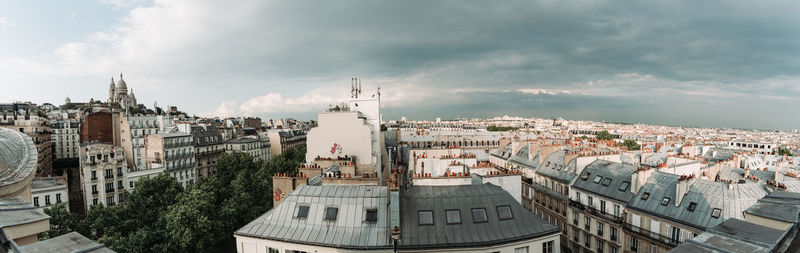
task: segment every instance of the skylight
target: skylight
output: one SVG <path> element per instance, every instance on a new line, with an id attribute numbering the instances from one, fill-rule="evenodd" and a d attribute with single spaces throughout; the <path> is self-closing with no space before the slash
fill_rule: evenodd
<path id="1" fill-rule="evenodd" d="M 620 185 L 619 190 L 620 191 L 627 191 L 627 190 L 629 186 L 630 182 L 626 181 L 625 181 Z"/>
<path id="2" fill-rule="evenodd" d="M 606 186 L 610 185 L 610 184 L 612 180 L 611 178 L 605 178 L 602 182 L 601 184 L 604 186 Z"/>
<path id="3" fill-rule="evenodd" d="M 691 202 L 687 208 L 687 210 L 691 212 L 695 211 L 696 207 L 697 207 L 697 203 L 693 202 Z"/>
<path id="4" fill-rule="evenodd" d="M 600 183 L 600 182 L 603 178 L 603 177 L 598 175 L 598 176 L 595 177 L 593 181 L 595 184 Z"/>
<path id="5" fill-rule="evenodd" d="M 719 218 L 721 214 L 721 209 L 717 208 L 714 208 L 711 214 L 712 217 L 715 218 Z"/>
<path id="6" fill-rule="evenodd" d="M 461 224 L 460 210 L 446 210 L 446 216 L 447 224 Z"/>
<path id="7" fill-rule="evenodd" d="M 650 193 L 648 192 L 644 192 L 642 196 L 641 197 L 642 200 L 647 200 L 649 197 Z"/>
<path id="8" fill-rule="evenodd" d="M 485 208 L 475 208 L 477 209 L 472 209 L 472 215 L 474 224 L 475 223 L 481 223 L 488 222 L 488 218 L 487 217 Z"/>
<path id="9" fill-rule="evenodd" d="M 670 199 L 669 197 L 664 197 L 661 202 L 662 207 L 663 206 L 665 206 L 669 203 Z"/>
<path id="10" fill-rule="evenodd" d="M 307 218 L 309 209 L 309 206 L 299 206 L 296 218 Z"/>
<path id="11" fill-rule="evenodd" d="M 372 222 L 377 221 L 377 209 L 368 209 L 366 210 L 365 221 L 369 221 Z"/>
<path id="12" fill-rule="evenodd" d="M 498 216 L 500 220 L 505 220 L 512 219 L 513 217 L 513 215 L 511 211 L 510 206 L 498 206 L 497 208 Z"/>
<path id="13" fill-rule="evenodd" d="M 337 219 L 338 212 L 338 208 L 333 207 L 329 207 L 327 208 L 326 209 L 325 216 L 325 220 L 334 221 Z"/>
<path id="14" fill-rule="evenodd" d="M 418 219 L 419 225 L 432 225 L 434 224 L 433 219 L 433 212 L 429 210 L 425 210 L 427 211 L 419 211 L 418 214 Z"/>

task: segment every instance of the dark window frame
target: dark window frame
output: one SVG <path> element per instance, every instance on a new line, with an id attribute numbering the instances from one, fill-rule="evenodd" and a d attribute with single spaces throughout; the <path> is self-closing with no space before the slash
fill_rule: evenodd
<path id="1" fill-rule="evenodd" d="M 488 216 L 487 212 L 485 208 L 472 208 L 471 211 L 473 223 L 488 223 Z M 476 211 L 482 211 L 483 216 L 483 220 L 476 220 Z"/>
<path id="2" fill-rule="evenodd" d="M 338 217 L 338 208 L 336 207 L 326 207 L 325 212 L 324 220 L 329 221 L 336 221 Z M 331 215 L 331 213 L 333 210 L 333 215 Z"/>
<path id="3" fill-rule="evenodd" d="M 421 226 L 431 226 L 435 224 L 434 219 L 434 214 L 432 210 L 419 210 L 418 213 L 418 225 Z M 423 217 L 422 215 L 423 213 L 428 214 L 430 214 L 430 223 L 426 222 L 423 222 Z"/>
<path id="4" fill-rule="evenodd" d="M 377 208 L 369 208 L 365 210 L 365 216 L 364 221 L 367 222 L 377 222 L 378 218 L 378 212 Z M 372 212 L 372 216 L 371 214 Z"/>
<path id="5" fill-rule="evenodd" d="M 499 221 L 500 220 L 509 220 L 514 218 L 513 211 L 512 211 L 510 206 L 508 205 L 503 205 L 501 206 L 497 206 L 496 209 Z M 507 209 L 508 211 L 509 217 L 502 217 L 501 214 L 501 208 Z"/>
<path id="6" fill-rule="evenodd" d="M 446 224 L 449 225 L 453 225 L 462 224 L 463 222 L 462 218 L 461 220 L 460 210 L 458 209 L 446 209 L 445 212 Z M 455 221 L 451 222 L 450 218 L 453 211 L 457 216 L 457 222 Z"/>
<path id="7" fill-rule="evenodd" d="M 295 218 L 300 219 L 306 219 L 308 216 L 310 210 L 310 206 L 306 205 L 300 205 L 299 207 L 298 205 L 298 210 L 296 215 Z"/>

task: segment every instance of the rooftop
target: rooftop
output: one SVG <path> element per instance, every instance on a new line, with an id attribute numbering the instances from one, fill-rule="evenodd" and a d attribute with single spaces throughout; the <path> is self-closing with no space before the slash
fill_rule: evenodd
<path id="1" fill-rule="evenodd" d="M 85 252 L 86 253 L 92 252 L 93 253 L 112 253 L 115 252 L 101 244 L 97 243 L 76 232 L 72 232 L 60 236 L 20 247 L 20 251 L 25 252 L 37 252 L 60 253 Z"/>
<path id="2" fill-rule="evenodd" d="M 683 253 L 701 253 L 737 252 L 762 253 L 775 252 L 781 241 L 786 235 L 785 231 L 782 231 L 755 224 L 734 218 L 729 219 L 715 227 L 710 229 L 668 252 Z"/>

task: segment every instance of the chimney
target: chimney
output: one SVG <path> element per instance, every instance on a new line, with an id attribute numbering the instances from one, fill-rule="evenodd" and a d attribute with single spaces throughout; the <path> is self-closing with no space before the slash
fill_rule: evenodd
<path id="1" fill-rule="evenodd" d="M 639 191 L 640 187 L 644 185 L 649 177 L 652 175 L 653 171 L 649 167 L 645 166 L 641 166 L 637 168 L 637 170 L 632 174 L 631 175 L 631 189 L 630 187 L 631 192 L 635 194 Z"/>
<path id="2" fill-rule="evenodd" d="M 749 178 L 750 174 L 750 168 L 748 165 L 747 168 L 745 170 L 744 176 L 745 178 Z"/>
<path id="3" fill-rule="evenodd" d="M 689 176 L 683 175 L 681 175 L 676 185 L 675 204 L 676 207 L 679 206 L 683 198 L 688 192 L 690 188 L 690 186 L 694 181 L 694 174 L 693 174 Z"/>

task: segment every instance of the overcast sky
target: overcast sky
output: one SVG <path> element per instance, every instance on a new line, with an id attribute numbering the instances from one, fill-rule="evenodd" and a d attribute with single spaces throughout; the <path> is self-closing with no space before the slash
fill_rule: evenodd
<path id="1" fill-rule="evenodd" d="M 172 0 L 140 1 L 30 1 L 0 1 L 0 103 L 21 100 L 60 105 L 68 95 L 73 101 L 106 100 L 110 77 L 118 78 L 120 71 L 141 104 L 177 105 L 182 111 L 203 116 L 243 116 L 315 118 L 317 112 L 348 97 L 350 77 L 361 77 L 365 92 L 381 87 L 384 119 L 422 119 L 511 115 L 700 126 L 785 129 L 800 128 L 800 1 L 539 1 L 278 1 L 248 0 L 226 1 Z"/>

